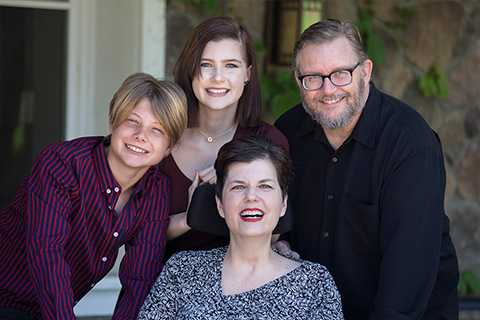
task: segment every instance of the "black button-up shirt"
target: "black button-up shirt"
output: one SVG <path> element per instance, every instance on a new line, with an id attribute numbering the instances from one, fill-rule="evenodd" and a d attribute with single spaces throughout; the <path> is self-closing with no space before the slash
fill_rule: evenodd
<path id="1" fill-rule="evenodd" d="M 458 268 L 455 250 L 449 235 L 449 221 L 444 212 L 445 171 L 441 146 L 437 135 L 416 111 L 400 101 L 378 91 L 371 82 L 369 97 L 361 116 L 350 137 L 336 151 L 331 147 L 322 129 L 304 110 L 300 103 L 278 119 L 276 125 L 285 135 L 289 141 L 295 176 L 289 194 L 295 218 L 294 229 L 287 235 L 292 247 L 303 258 L 324 264 L 332 273 L 342 296 L 345 319 L 419 319 L 423 313 L 429 319 L 438 319 L 442 315 L 458 314 L 457 297 Z"/>

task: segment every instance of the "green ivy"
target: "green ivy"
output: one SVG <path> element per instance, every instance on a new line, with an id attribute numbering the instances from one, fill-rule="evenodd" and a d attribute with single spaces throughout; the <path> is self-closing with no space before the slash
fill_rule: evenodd
<path id="1" fill-rule="evenodd" d="M 366 1 L 368 8 L 360 10 L 360 20 L 356 22 L 363 40 L 365 48 L 369 57 L 377 64 L 380 66 L 384 63 L 386 56 L 386 50 L 385 45 L 381 37 L 374 33 L 373 32 L 373 22 L 377 15 L 376 11 L 372 9 L 375 2 L 374 0 Z"/>
<path id="2" fill-rule="evenodd" d="M 268 75 L 263 72 L 260 72 L 260 76 L 262 95 L 263 108 L 268 112 L 271 112 L 276 117 L 278 117 L 290 108 L 300 102 L 300 99 L 297 85 L 295 80 L 290 71 L 282 71 L 272 75 Z M 255 41 L 255 49 L 258 56 L 260 56 L 268 53 L 265 44 L 259 41 Z"/>
<path id="3" fill-rule="evenodd" d="M 421 77 L 419 83 L 419 87 L 423 93 L 427 98 L 434 97 L 443 99 L 447 99 L 449 96 L 449 92 L 448 90 L 446 76 L 437 64 L 435 64 L 428 73 Z"/>
<path id="4" fill-rule="evenodd" d="M 357 25 L 363 40 L 364 45 L 368 55 L 377 65 L 381 66 L 384 62 L 386 58 L 386 47 L 381 37 L 373 32 L 373 23 L 377 17 L 377 13 L 374 7 L 376 0 L 365 0 L 365 9 L 360 10 L 360 18 L 357 22 Z M 416 12 L 410 7 L 395 6 L 396 15 L 400 18 L 395 21 L 388 21 L 384 24 L 392 30 L 406 30 L 407 25 L 404 19 L 407 16 L 413 16 Z M 402 46 L 406 46 L 406 42 L 400 39 L 394 39 Z"/>
<path id="5" fill-rule="evenodd" d="M 295 80 L 291 74 L 291 72 L 286 71 L 282 71 L 274 76 L 268 76 L 264 74 L 260 74 L 262 93 L 262 99 L 265 107 L 269 108 L 276 117 L 278 117 L 293 106 L 300 102 L 298 87 Z"/>
<path id="6" fill-rule="evenodd" d="M 365 0 L 365 9 L 360 10 L 360 18 L 357 24 L 365 46 L 368 55 L 377 65 L 382 65 L 386 57 L 386 51 L 384 42 L 378 35 L 373 32 L 373 24 L 374 20 L 377 16 L 376 10 L 374 10 L 375 0 Z M 446 76 L 437 64 L 425 75 L 419 80 L 419 87 L 426 98 L 434 97 L 444 99 L 449 98 L 449 93 L 447 85 Z M 393 30 L 405 30 L 407 25 L 402 17 L 415 16 L 415 11 L 410 7 L 395 6 L 396 14 L 402 18 L 399 20 L 386 22 L 386 26 Z M 396 39 L 397 43 L 402 46 L 406 46 L 405 41 Z"/>
<path id="7" fill-rule="evenodd" d="M 387 21 L 386 24 L 388 27 L 394 30 L 406 30 L 407 28 L 407 24 L 404 20 L 403 17 L 411 16 L 409 17 L 415 16 L 415 12 L 413 8 L 409 7 L 400 6 L 396 6 L 395 9 L 397 16 L 402 17 L 402 19 L 401 20 L 391 21 Z"/>
<path id="8" fill-rule="evenodd" d="M 458 287 L 458 291 L 460 296 L 463 296 L 472 295 L 476 297 L 480 297 L 480 281 L 473 271 L 469 269 L 466 269 L 460 276 Z"/>
<path id="9" fill-rule="evenodd" d="M 192 2 L 195 4 L 201 4 L 204 8 L 207 13 L 211 13 L 217 15 L 215 16 L 220 16 L 221 14 L 221 10 L 218 4 L 217 0 L 183 0 L 183 3 L 187 3 Z"/>

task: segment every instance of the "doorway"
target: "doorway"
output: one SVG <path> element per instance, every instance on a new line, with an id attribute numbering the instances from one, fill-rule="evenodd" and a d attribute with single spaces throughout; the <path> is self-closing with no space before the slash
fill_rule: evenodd
<path id="1" fill-rule="evenodd" d="M 0 134 L 3 146 L 0 158 L 0 209 L 2 209 L 12 200 L 22 181 L 28 174 L 38 153 L 47 145 L 64 140 L 65 112 L 66 45 L 67 11 L 59 10 L 0 6 Z"/>

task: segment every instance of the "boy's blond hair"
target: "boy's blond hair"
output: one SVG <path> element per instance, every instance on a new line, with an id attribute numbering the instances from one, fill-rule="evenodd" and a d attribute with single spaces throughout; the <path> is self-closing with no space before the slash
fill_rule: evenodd
<path id="1" fill-rule="evenodd" d="M 182 134 L 187 126 L 187 102 L 185 94 L 181 88 L 173 82 L 162 80 L 158 80 L 146 73 L 135 73 L 126 78 L 111 100 L 109 111 L 109 119 L 112 129 L 116 129 L 128 116 L 138 102 L 145 98 L 149 100 L 154 114 L 165 131 L 170 141 L 169 146 L 170 149 L 178 143 Z"/>

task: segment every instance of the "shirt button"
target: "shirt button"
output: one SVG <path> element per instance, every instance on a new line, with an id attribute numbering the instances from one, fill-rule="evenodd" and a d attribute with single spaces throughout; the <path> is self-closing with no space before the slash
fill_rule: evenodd
<path id="1" fill-rule="evenodd" d="M 331 159 L 333 160 L 332 161 L 335 163 L 339 160 L 335 157 Z"/>
<path id="2" fill-rule="evenodd" d="M 108 261 L 107 260 L 107 257 L 102 257 L 101 261 L 102 260 L 104 262 Z"/>
<path id="3" fill-rule="evenodd" d="M 110 205 L 107 207 L 111 210 L 112 209 Z"/>
<path id="4" fill-rule="evenodd" d="M 114 238 L 118 237 L 119 233 L 118 235 L 118 232 L 115 232 L 113 233 L 113 237 L 116 237 Z"/>
<path id="5" fill-rule="evenodd" d="M 111 189 L 107 189 L 106 192 L 108 194 L 112 193 L 111 192 Z"/>
<path id="6" fill-rule="evenodd" d="M 326 232 L 322 235 L 326 238 L 329 237 L 329 233 L 327 232 Z"/>
<path id="7" fill-rule="evenodd" d="M 117 187 L 115 187 L 114 190 L 117 194 L 118 193 L 120 189 Z"/>
<path id="8" fill-rule="evenodd" d="M 332 200 L 334 198 L 333 195 L 328 195 L 327 199 L 328 197 L 328 200 Z"/>
<path id="9" fill-rule="evenodd" d="M 92 283 L 90 286 L 92 289 L 95 285 L 95 283 Z"/>

